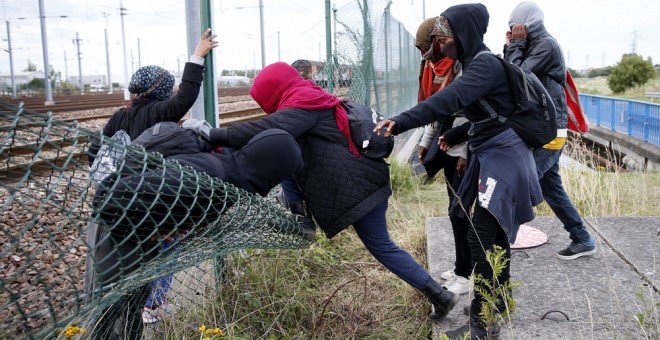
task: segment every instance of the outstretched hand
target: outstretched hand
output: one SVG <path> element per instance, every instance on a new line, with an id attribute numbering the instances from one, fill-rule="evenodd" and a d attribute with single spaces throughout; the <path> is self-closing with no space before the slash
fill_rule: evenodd
<path id="1" fill-rule="evenodd" d="M 385 119 L 385 120 L 380 121 L 376 126 L 373 131 L 377 133 L 377 135 L 380 135 L 383 128 L 387 128 L 386 129 L 383 134 L 384 137 L 389 137 L 393 135 L 393 133 L 396 123 L 395 121 L 389 119 Z"/>
<path id="2" fill-rule="evenodd" d="M 451 145 L 445 140 L 444 136 L 440 136 L 438 140 L 438 146 L 441 151 L 446 152 L 451 148 Z"/>
<path id="3" fill-rule="evenodd" d="M 211 35 L 211 30 L 209 27 L 203 34 L 200 41 L 198 43 L 193 54 L 196 56 L 203 58 L 214 48 L 218 46 L 218 42 L 214 40 L 218 35 Z"/>
<path id="4" fill-rule="evenodd" d="M 183 128 L 192 130 L 194 131 L 208 141 L 210 139 L 210 135 L 211 127 L 209 123 L 204 120 L 199 120 L 191 118 L 184 121 L 182 125 Z"/>

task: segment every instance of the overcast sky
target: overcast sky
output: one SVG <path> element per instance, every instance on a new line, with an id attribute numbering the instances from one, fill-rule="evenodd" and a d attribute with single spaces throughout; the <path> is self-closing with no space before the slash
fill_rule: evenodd
<path id="1" fill-rule="evenodd" d="M 624 1 L 602 0 L 540 0 L 536 1 L 544 11 L 546 26 L 562 46 L 569 67 L 580 69 L 613 65 L 620 60 L 622 54 L 635 51 L 645 57 L 651 57 L 655 63 L 660 63 L 660 0 L 634 0 Z M 75 38 L 79 34 L 82 74 L 106 74 L 106 59 L 104 29 L 108 30 L 110 45 L 110 60 L 113 82 L 123 83 L 123 67 L 121 25 L 118 0 L 44 0 L 49 56 L 49 63 L 63 75 L 78 75 L 78 62 Z M 156 64 L 176 73 L 187 59 L 186 42 L 185 0 L 124 0 L 123 4 L 127 11 L 125 22 L 129 77 L 140 61 L 142 65 Z M 325 22 L 324 0 L 263 0 L 264 9 L 266 64 L 278 61 L 278 31 L 280 60 L 289 63 L 301 59 L 319 60 L 321 43 L 324 52 Z M 216 50 L 217 69 L 261 69 L 259 0 L 214 0 L 214 30 L 221 45 Z M 38 0 L 2 0 L 2 18 L 10 23 L 15 72 L 25 69 L 29 58 L 42 71 L 44 62 L 39 15 Z M 515 0 L 482 1 L 490 11 L 490 21 L 485 42 L 495 52 L 501 52 L 510 11 L 521 1 Z M 413 35 L 423 19 L 423 0 L 393 0 L 391 10 L 393 16 L 404 24 L 408 31 Z M 9 74 L 6 25 L 0 28 L 1 45 L 4 52 L 0 50 L 0 74 Z M 426 17 L 436 16 L 448 7 L 462 1 L 426 1 L 425 11 Z M 338 9 L 355 0 L 336 0 L 332 2 Z"/>

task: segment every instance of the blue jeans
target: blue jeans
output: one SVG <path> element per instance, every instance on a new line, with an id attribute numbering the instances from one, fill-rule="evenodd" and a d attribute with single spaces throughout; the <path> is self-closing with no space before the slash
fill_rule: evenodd
<path id="1" fill-rule="evenodd" d="M 370 212 L 354 223 L 353 226 L 358 236 L 369 252 L 383 265 L 389 270 L 403 280 L 415 288 L 421 290 L 425 289 L 428 285 L 431 279 L 430 274 L 407 252 L 394 243 L 390 237 L 387 227 L 386 214 L 388 206 L 388 199 L 385 199 Z M 304 198 L 297 185 L 294 180 L 290 179 L 281 183 L 286 198 L 288 202 L 301 202 Z"/>
<path id="2" fill-rule="evenodd" d="M 563 150 L 563 146 L 561 150 L 551 150 L 543 148 L 538 148 L 534 149 L 533 153 L 536 164 L 539 180 L 543 195 L 543 197 L 559 220 L 563 223 L 565 230 L 569 232 L 572 243 L 581 243 L 588 246 L 595 246 L 595 240 L 586 229 L 580 215 L 573 205 L 563 187 L 561 178 L 559 172 L 559 159 Z"/>
<path id="3" fill-rule="evenodd" d="M 389 200 L 385 199 L 377 207 L 353 224 L 355 231 L 369 252 L 383 265 L 389 270 L 403 280 L 415 288 L 421 290 L 425 289 L 428 285 L 431 279 L 430 274 L 407 252 L 394 243 L 390 237 L 387 226 L 386 215 Z"/>
<path id="4" fill-rule="evenodd" d="M 150 293 L 147 301 L 145 304 L 145 306 L 153 309 L 158 306 L 165 302 L 165 296 L 169 290 L 172 284 L 173 278 L 173 274 L 168 274 L 152 281 L 150 284 Z M 178 241 L 178 237 L 175 236 L 172 241 L 164 241 L 163 244 L 162 251 L 164 252 L 170 248 Z M 176 261 L 163 265 L 163 269 L 175 266 Z"/>

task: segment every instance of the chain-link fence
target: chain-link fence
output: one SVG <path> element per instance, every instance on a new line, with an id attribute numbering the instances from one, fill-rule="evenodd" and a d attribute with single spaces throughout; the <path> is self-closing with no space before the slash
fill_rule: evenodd
<path id="1" fill-rule="evenodd" d="M 308 246 L 300 228 L 281 208 L 266 200 L 156 154 L 147 153 L 139 146 L 125 146 L 75 124 L 58 122 L 52 115 L 37 114 L 18 107 L 5 106 L 0 113 L 2 144 L 0 148 L 0 204 L 2 208 L 0 237 L 2 276 L 0 280 L 0 315 L 4 336 L 23 334 L 40 338 L 55 334 L 69 325 L 85 326 L 88 331 L 107 338 L 113 333 L 128 337 L 132 327 L 142 327 L 142 307 L 151 300 L 153 306 L 161 305 L 167 294 L 185 296 L 185 289 L 170 293 L 168 288 L 173 284 L 171 275 L 240 248 L 300 248 Z M 119 169 L 96 188 L 92 184 L 86 150 L 97 139 L 106 144 L 112 144 L 124 154 Z M 187 275 L 197 280 L 198 275 Z"/>
<path id="2" fill-rule="evenodd" d="M 374 0 L 370 1 L 355 1 L 335 10 L 332 17 L 333 33 L 331 39 L 333 48 L 331 68 L 324 68 L 324 79 L 332 78 L 333 89 L 335 93 L 344 86 L 348 87 L 346 98 L 372 106 L 385 116 L 390 117 L 413 106 L 417 98 L 419 61 L 421 56 L 415 47 L 414 38 L 399 21 L 392 17 L 389 9 L 391 4 L 391 0 Z M 326 89 L 331 82 L 322 82 Z"/>
<path id="3" fill-rule="evenodd" d="M 67 336 L 83 328 L 94 338 L 134 338 L 144 334 L 144 327 L 168 315 L 183 320 L 197 317 L 218 293 L 222 255 L 243 248 L 300 248 L 308 246 L 301 229 L 284 210 L 270 200 L 255 196 L 221 181 L 136 146 L 125 146 L 74 123 L 63 123 L 51 114 L 39 114 L 5 104 L 0 107 L 0 227 L 0 337 L 22 337 L 39 338 Z M 332 68 L 325 68 L 328 81 L 323 85 L 344 97 L 368 104 L 389 117 L 412 106 L 416 100 L 419 55 L 414 46 L 414 38 L 389 13 L 390 0 L 354 1 L 335 11 L 332 18 L 334 26 Z M 94 141 L 115 146 L 123 156 L 119 169 L 97 187 L 93 186 L 87 157 L 89 147 Z M 147 327 L 147 335 L 158 330 Z"/>

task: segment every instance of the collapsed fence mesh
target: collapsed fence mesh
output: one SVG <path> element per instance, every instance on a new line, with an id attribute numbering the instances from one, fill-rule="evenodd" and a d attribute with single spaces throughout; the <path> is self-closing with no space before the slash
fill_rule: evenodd
<path id="1" fill-rule="evenodd" d="M 96 132 L 85 130 L 75 123 L 61 123 L 51 115 L 38 114 L 19 107 L 4 106 L 0 114 L 2 143 L 0 147 L 0 204 L 2 208 L 0 238 L 0 265 L 2 269 L 0 280 L 0 317 L 5 335 L 22 334 L 41 337 L 55 334 L 69 325 L 81 326 L 104 337 L 113 332 L 119 334 L 132 331 L 131 327 L 141 327 L 143 306 L 151 299 L 161 299 L 173 282 L 171 275 L 237 249 L 248 248 L 300 248 L 308 246 L 298 225 L 287 213 L 272 202 L 156 154 L 148 153 L 138 146 L 113 145 L 124 154 L 119 170 L 96 187 L 92 185 L 87 152 L 89 145 L 97 139 L 106 144 L 117 143 Z"/>

